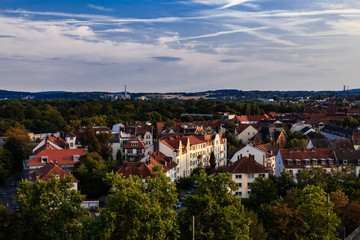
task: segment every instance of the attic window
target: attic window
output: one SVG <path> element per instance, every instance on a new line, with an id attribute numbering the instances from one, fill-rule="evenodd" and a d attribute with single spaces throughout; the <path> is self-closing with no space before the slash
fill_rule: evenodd
<path id="1" fill-rule="evenodd" d="M 292 160 L 291 159 L 287 159 L 287 161 L 288 165 L 292 165 Z"/>
<path id="2" fill-rule="evenodd" d="M 358 165 L 360 165 L 360 159 L 358 159 Z"/>
<path id="3" fill-rule="evenodd" d="M 313 164 L 317 164 L 318 162 L 318 160 L 314 158 L 312 160 Z"/>
<path id="4" fill-rule="evenodd" d="M 138 142 L 131 142 L 131 146 L 138 146 Z"/>
<path id="5" fill-rule="evenodd" d="M 73 155 L 73 161 L 78 161 L 80 157 L 80 155 Z"/>
<path id="6" fill-rule="evenodd" d="M 42 163 L 46 163 L 48 160 L 48 156 L 41 156 L 41 161 Z"/>
<path id="7" fill-rule="evenodd" d="M 304 159 L 306 165 L 309 165 L 310 164 L 310 160 L 308 159 Z"/>
<path id="8" fill-rule="evenodd" d="M 343 160 L 343 165 L 347 165 L 347 160 Z"/>
<path id="9" fill-rule="evenodd" d="M 296 165 L 300 165 L 300 159 L 295 159 Z"/>

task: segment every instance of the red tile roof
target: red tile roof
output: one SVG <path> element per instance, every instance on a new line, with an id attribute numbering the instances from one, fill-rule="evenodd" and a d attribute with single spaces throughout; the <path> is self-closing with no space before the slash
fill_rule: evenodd
<path id="1" fill-rule="evenodd" d="M 245 157 L 243 157 L 235 162 L 230 166 L 225 169 L 225 172 L 234 173 L 267 173 L 269 172 L 265 167 L 254 160 L 253 156 L 251 157 L 243 156 Z"/>
<path id="2" fill-rule="evenodd" d="M 188 135 L 190 136 L 185 136 L 180 138 L 172 139 L 167 139 L 160 141 L 163 143 L 173 149 L 178 149 L 179 147 L 180 141 L 183 147 L 186 146 L 188 139 L 190 142 L 190 146 L 199 144 L 204 143 L 206 143 L 205 140 L 203 140 L 198 137 L 193 135 Z"/>
<path id="3" fill-rule="evenodd" d="M 333 149 L 329 148 L 320 148 L 316 149 L 307 149 L 303 150 L 295 149 L 280 149 L 280 152 L 283 162 L 285 168 L 303 168 L 309 166 L 313 166 L 313 159 L 317 159 L 317 164 L 315 165 L 325 168 L 330 168 L 334 165 L 336 165 L 336 163 L 335 158 L 333 153 Z M 308 164 L 306 164 L 305 159 L 309 160 L 311 162 Z M 329 164 L 329 160 L 333 160 L 333 164 Z M 292 160 L 290 165 L 288 162 L 288 159 Z M 326 164 L 322 164 L 321 160 L 322 161 L 326 161 Z"/>
<path id="4" fill-rule="evenodd" d="M 157 162 L 162 165 L 163 172 L 166 172 L 173 168 L 177 166 L 177 163 L 174 161 L 173 161 L 171 157 L 168 157 L 161 152 L 159 151 L 157 151 L 153 153 L 149 153 L 149 156 L 155 160 Z"/>
<path id="5" fill-rule="evenodd" d="M 127 143 L 125 147 L 123 148 L 128 149 L 145 149 L 145 144 L 140 140 L 142 139 L 130 139 Z M 137 143 L 137 145 L 132 145 L 132 143 Z"/>
<path id="6" fill-rule="evenodd" d="M 118 173 L 122 173 L 126 178 L 130 176 L 131 175 L 136 175 L 143 178 L 150 176 L 151 176 L 153 167 L 157 164 L 159 163 L 153 159 L 149 159 L 148 161 L 142 162 L 124 162 L 120 167 L 117 172 Z"/>
<path id="7" fill-rule="evenodd" d="M 46 165 L 35 171 L 31 174 L 30 175 L 33 180 L 35 180 L 37 176 L 42 180 L 45 181 L 49 181 L 49 180 L 51 177 L 51 175 L 59 175 L 59 179 L 64 178 L 64 176 L 68 175 L 71 173 L 66 173 L 66 171 L 62 169 L 62 167 L 56 164 L 52 163 L 47 163 Z M 75 178 L 74 177 L 72 182 L 80 182 Z"/>
<path id="8" fill-rule="evenodd" d="M 58 150 L 43 150 L 35 156 L 32 160 L 27 163 L 27 166 L 42 166 L 46 165 L 46 163 L 41 161 L 41 157 L 43 157 L 47 156 L 48 158 L 48 162 L 52 162 L 56 161 L 59 165 L 71 165 L 76 163 L 78 161 L 74 161 L 73 158 L 74 155 L 78 155 L 81 156 L 85 154 L 85 150 L 83 149 L 60 149 Z"/>

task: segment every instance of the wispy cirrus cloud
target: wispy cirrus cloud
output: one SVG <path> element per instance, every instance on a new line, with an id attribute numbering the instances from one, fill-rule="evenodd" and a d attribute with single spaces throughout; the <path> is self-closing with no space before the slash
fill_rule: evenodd
<path id="1" fill-rule="evenodd" d="M 111 8 L 106 8 L 102 6 L 92 5 L 94 4 L 88 4 L 87 6 L 94 9 L 101 11 L 109 12 L 114 10 Z"/>

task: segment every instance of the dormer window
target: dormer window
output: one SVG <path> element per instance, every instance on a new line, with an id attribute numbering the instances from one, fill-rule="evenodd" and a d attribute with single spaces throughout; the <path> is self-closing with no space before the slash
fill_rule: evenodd
<path id="1" fill-rule="evenodd" d="M 331 158 L 326 159 L 328 160 L 330 165 L 334 164 L 333 163 L 333 159 Z"/>
<path id="2" fill-rule="evenodd" d="M 358 165 L 360 165 L 360 159 L 358 159 Z"/>
<path id="3" fill-rule="evenodd" d="M 288 165 L 292 165 L 292 160 L 291 159 L 287 159 L 287 163 Z"/>
<path id="4" fill-rule="evenodd" d="M 73 155 L 73 161 L 78 161 L 80 157 L 80 155 Z"/>
<path id="5" fill-rule="evenodd" d="M 295 159 L 296 165 L 300 165 L 301 162 L 300 159 Z"/>
<path id="6" fill-rule="evenodd" d="M 343 160 L 343 165 L 347 165 L 347 160 Z"/>
<path id="7" fill-rule="evenodd" d="M 314 158 L 312 160 L 313 164 L 317 164 L 318 160 Z"/>
<path id="8" fill-rule="evenodd" d="M 310 160 L 308 159 L 304 159 L 305 164 L 308 165 L 310 164 Z"/>
<path id="9" fill-rule="evenodd" d="M 138 146 L 138 142 L 131 142 L 131 146 Z"/>
<path id="10" fill-rule="evenodd" d="M 40 158 L 42 163 L 46 163 L 48 160 L 48 156 L 41 156 L 41 158 Z"/>

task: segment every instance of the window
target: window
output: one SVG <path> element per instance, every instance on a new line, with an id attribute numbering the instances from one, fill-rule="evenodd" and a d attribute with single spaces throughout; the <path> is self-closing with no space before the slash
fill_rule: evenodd
<path id="1" fill-rule="evenodd" d="M 242 196 L 242 192 L 235 192 L 235 196 Z"/>
<path id="2" fill-rule="evenodd" d="M 300 163 L 301 163 L 299 159 L 297 159 L 295 160 L 296 164 L 296 165 L 300 165 Z"/>
<path id="3" fill-rule="evenodd" d="M 254 179 L 254 174 L 250 173 L 249 175 L 248 173 L 248 178 L 250 179 Z"/>
<path id="4" fill-rule="evenodd" d="M 250 188 L 252 184 L 253 183 L 247 183 L 247 187 Z"/>
<path id="5" fill-rule="evenodd" d="M 347 160 L 343 160 L 343 165 L 347 165 Z"/>
<path id="6" fill-rule="evenodd" d="M 310 164 L 310 160 L 308 159 L 304 159 L 306 165 L 309 165 Z"/>
<path id="7" fill-rule="evenodd" d="M 292 160 L 291 159 L 287 159 L 287 161 L 288 165 L 292 165 Z"/>
<path id="8" fill-rule="evenodd" d="M 242 175 L 240 174 L 238 174 L 234 177 L 237 179 L 242 179 Z"/>
<path id="9" fill-rule="evenodd" d="M 237 183 L 238 188 L 242 188 L 242 183 Z"/>
<path id="10" fill-rule="evenodd" d="M 251 195 L 251 191 L 250 191 L 247 192 L 249 197 Z"/>
<path id="11" fill-rule="evenodd" d="M 259 177 L 261 177 L 265 178 L 265 174 L 259 174 Z"/>
<path id="12" fill-rule="evenodd" d="M 138 142 L 131 142 L 131 146 L 138 146 Z"/>

